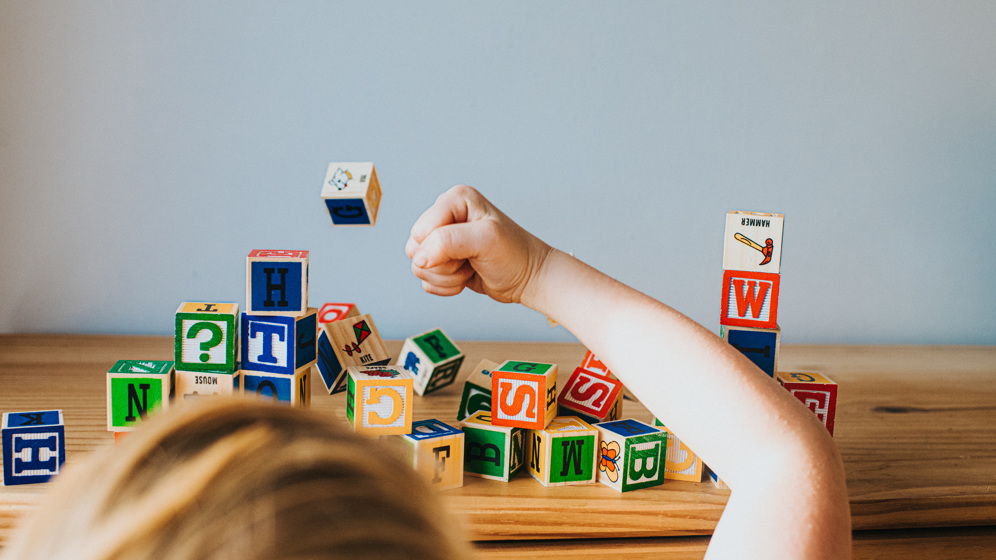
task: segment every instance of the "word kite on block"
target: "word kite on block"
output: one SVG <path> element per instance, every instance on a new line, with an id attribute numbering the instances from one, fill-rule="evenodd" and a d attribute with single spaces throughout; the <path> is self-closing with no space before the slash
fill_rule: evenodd
<path id="1" fill-rule="evenodd" d="M 373 226 L 376 222 L 381 196 L 381 190 L 373 162 L 334 162 L 329 164 L 321 193 L 321 197 L 326 206 L 331 222 L 333 226 Z"/>

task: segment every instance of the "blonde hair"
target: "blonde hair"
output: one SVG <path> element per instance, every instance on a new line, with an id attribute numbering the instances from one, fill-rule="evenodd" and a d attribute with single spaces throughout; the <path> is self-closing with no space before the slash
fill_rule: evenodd
<path id="1" fill-rule="evenodd" d="M 431 489 L 412 470 L 375 441 L 357 435 L 316 413 L 237 399 L 210 399 L 183 410 L 158 416 L 111 448 L 102 450 L 56 480 L 46 501 L 31 523 L 22 529 L 1 558 L 6 559 L 57 559 L 92 560 L 166 558 L 173 560 L 364 558 L 459 558 L 469 555 L 469 547 Z"/>

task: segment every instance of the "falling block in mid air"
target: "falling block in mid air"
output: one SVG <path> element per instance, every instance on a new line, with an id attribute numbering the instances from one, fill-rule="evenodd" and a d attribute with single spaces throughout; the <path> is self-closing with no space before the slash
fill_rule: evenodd
<path id="1" fill-rule="evenodd" d="M 333 226 L 372 226 L 376 223 L 381 196 L 381 190 L 373 162 L 334 162 L 329 164 L 321 194 Z"/>

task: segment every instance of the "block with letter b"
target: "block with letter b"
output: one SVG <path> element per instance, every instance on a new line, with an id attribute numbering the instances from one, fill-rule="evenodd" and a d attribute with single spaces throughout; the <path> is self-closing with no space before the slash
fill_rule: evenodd
<path id="1" fill-rule="evenodd" d="M 779 274 L 725 270 L 723 280 L 723 293 L 721 303 L 721 313 L 720 324 L 725 325 L 773 329 L 777 327 L 777 314 L 780 279 Z"/>
<path id="2" fill-rule="evenodd" d="M 373 162 L 334 162 L 329 164 L 321 194 L 333 226 L 372 226 L 376 223 L 381 195 L 381 190 Z"/>
<path id="3" fill-rule="evenodd" d="M 358 308 L 355 303 L 324 303 L 318 311 L 318 322 L 320 327 L 326 323 L 332 322 L 352 317 L 356 317 L 360 315 Z"/>
<path id="4" fill-rule="evenodd" d="M 441 329 L 435 329 L 407 339 L 400 352 L 397 364 L 408 370 L 414 377 L 414 392 L 421 396 L 435 391 L 453 383 L 464 360 L 464 355 L 446 335 Z"/>
<path id="5" fill-rule="evenodd" d="M 667 448 L 665 460 L 665 470 L 664 477 L 670 479 L 697 482 L 701 482 L 703 473 L 703 464 L 700 458 L 657 418 L 653 422 L 654 427 L 658 427 L 667 433 Z"/>
<path id="6" fill-rule="evenodd" d="M 558 486 L 594 483 L 596 479 L 596 460 L 598 456 L 596 450 L 599 439 L 598 430 L 578 417 L 555 417 L 546 428 L 530 430 L 530 441 L 528 445 L 528 462 L 530 474 L 544 486 Z"/>
<path id="7" fill-rule="evenodd" d="M 241 326 L 242 337 L 241 352 L 241 364 L 243 370 L 291 375 L 296 371 L 312 364 L 316 361 L 317 335 L 317 308 L 309 308 L 306 313 L 299 316 L 257 315 L 243 312 Z"/>
<path id="8" fill-rule="evenodd" d="M 304 250 L 252 250 L 247 257 L 247 299 L 246 312 L 255 315 L 275 315 L 296 316 L 305 314 L 308 310 L 309 252 Z"/>
<path id="9" fill-rule="evenodd" d="M 462 424 L 465 440 L 464 469 L 468 475 L 508 482 L 520 472 L 525 464 L 525 444 L 529 434 L 529 430 L 522 428 L 492 425 L 490 411 L 480 411 L 465 419 Z"/>
<path id="10" fill-rule="evenodd" d="M 665 431 L 633 419 L 628 419 L 601 423 L 596 425 L 601 437 L 598 464 L 598 481 L 621 492 L 661 485 L 665 478 L 665 461 L 668 437 Z"/>
<path id="11" fill-rule="evenodd" d="M 299 369 L 292 375 L 284 375 L 242 370 L 242 395 L 255 396 L 259 399 L 297 408 L 306 408 L 310 406 L 311 393 L 310 386 L 310 366 L 306 366 Z"/>
<path id="12" fill-rule="evenodd" d="M 723 269 L 728 270 L 751 271 L 778 274 L 780 269 L 784 215 L 780 214 L 735 211 L 729 211 L 726 218 L 726 231 L 724 239 L 724 258 Z"/>
<path id="13" fill-rule="evenodd" d="M 790 372 L 777 372 L 778 382 L 818 416 L 821 422 L 825 425 L 832 436 L 834 432 L 835 416 L 837 397 L 837 384 L 828 378 L 818 373 Z"/>
<path id="14" fill-rule="evenodd" d="M 458 412 L 457 419 L 462 421 L 480 411 L 490 412 L 492 399 L 491 382 L 491 371 L 499 365 L 484 358 L 472 371 L 465 382 Z M 490 415 L 488 421 L 490 424 Z"/>
<path id="15" fill-rule="evenodd" d="M 347 368 L 346 417 L 356 432 L 375 436 L 384 435 L 400 435 L 410 433 L 412 428 L 413 380 L 410 373 L 401 366 L 379 366 L 363 367 L 351 366 Z"/>
<path id="16" fill-rule="evenodd" d="M 556 414 L 556 399 L 557 365 L 553 364 L 508 360 L 492 371 L 492 422 L 496 425 L 540 429 L 544 428 L 552 421 Z"/>
<path id="17" fill-rule="evenodd" d="M 168 409 L 174 389 L 175 374 L 174 363 L 170 361 L 142 360 L 120 360 L 107 372 L 107 426 L 109 431 L 133 431 L 149 414 Z"/>
<path id="18" fill-rule="evenodd" d="M 607 377 L 602 377 L 579 367 L 573 373 L 566 383 L 558 398 L 558 416 L 576 415 L 590 423 L 598 423 L 618 419 L 621 413 L 623 396 L 623 387 L 621 382 Z"/>
<path id="19" fill-rule="evenodd" d="M 0 428 L 0 439 L 2 439 L 3 473 L 3 485 L 7 486 L 45 482 L 60 472 L 65 460 L 65 430 L 62 410 L 3 413 Z"/>
<path id="20" fill-rule="evenodd" d="M 464 465 L 464 449 L 465 437 L 463 432 L 435 419 L 413 422 L 411 433 L 398 436 L 406 445 L 406 452 L 414 467 L 435 489 L 443 490 L 463 486 Z"/>
<path id="21" fill-rule="evenodd" d="M 332 395 L 346 390 L 346 368 L 350 366 L 372 366 L 385 365 L 390 362 L 390 356 L 370 315 L 357 316 L 324 324 L 318 337 L 316 365 L 327 391 Z"/>
<path id="22" fill-rule="evenodd" d="M 720 330 L 720 337 L 742 353 L 763 371 L 772 378 L 777 370 L 778 360 L 778 353 L 780 345 L 780 328 L 768 329 L 735 326 L 721 325 Z"/>
<path id="23" fill-rule="evenodd" d="M 199 371 L 223 373 L 235 372 L 235 364 L 238 359 L 240 338 L 239 333 L 239 303 L 207 303 L 185 302 L 180 304 L 175 316 L 174 360 L 177 368 L 186 371 Z"/>

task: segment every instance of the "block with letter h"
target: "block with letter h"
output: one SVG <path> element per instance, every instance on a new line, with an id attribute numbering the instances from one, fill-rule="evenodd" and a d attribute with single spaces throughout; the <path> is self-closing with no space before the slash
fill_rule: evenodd
<path id="1" fill-rule="evenodd" d="M 324 324 L 318 337 L 317 360 L 317 367 L 327 391 L 332 395 L 346 390 L 346 368 L 350 366 L 376 366 L 389 364 L 391 358 L 375 324 L 370 315 L 366 314 Z"/>
<path id="2" fill-rule="evenodd" d="M 722 325 L 720 325 L 720 337 L 743 354 L 770 377 L 774 377 L 778 363 L 778 355 L 780 344 L 780 327 L 769 329 Z"/>
<path id="3" fill-rule="evenodd" d="M 700 458 L 657 418 L 655 418 L 653 425 L 660 428 L 667 433 L 667 447 L 664 465 L 665 469 L 664 477 L 670 479 L 697 482 L 701 482 L 703 473 L 703 464 Z"/>
<path id="4" fill-rule="evenodd" d="M 558 398 L 558 416 L 564 416 L 575 415 L 592 424 L 614 420 L 618 419 L 621 413 L 623 397 L 623 384 L 615 379 L 600 376 L 578 367 L 568 380 Z"/>
<path id="5" fill-rule="evenodd" d="M 182 302 L 175 315 L 175 324 L 174 359 L 176 368 L 185 371 L 198 371 L 222 373 L 231 373 L 235 371 L 239 353 L 240 338 L 239 333 L 239 303 L 216 303 Z"/>
<path id="6" fill-rule="evenodd" d="M 435 419 L 413 422 L 411 433 L 398 436 L 406 445 L 406 453 L 416 471 L 421 474 L 430 485 L 439 490 L 455 488 L 463 486 L 464 465 L 464 450 L 465 436 L 463 432 Z"/>
<path id="7" fill-rule="evenodd" d="M 381 189 L 373 162 L 334 162 L 329 164 L 321 194 L 333 226 L 372 226 L 376 223 L 381 195 Z"/>
<path id="8" fill-rule="evenodd" d="M 490 413 L 492 397 L 491 384 L 491 371 L 499 365 L 484 358 L 472 371 L 465 382 L 458 412 L 457 419 L 463 421 L 481 410 Z M 490 414 L 487 420 L 490 424 Z"/>
<path id="9" fill-rule="evenodd" d="M 319 329 L 324 324 L 352 317 L 356 317 L 360 315 L 358 308 L 355 303 L 324 303 L 318 311 L 318 319 Z"/>
<path id="10" fill-rule="evenodd" d="M 523 428 L 493 425 L 490 411 L 479 411 L 464 420 L 462 426 L 465 437 L 464 469 L 466 474 L 483 478 L 508 482 L 520 472 L 525 464 L 525 443 L 530 431 Z"/>
<path id="11" fill-rule="evenodd" d="M 406 339 L 399 356 L 397 364 L 411 372 L 414 377 L 414 392 L 421 396 L 438 390 L 454 382 L 464 359 L 464 355 L 440 328 Z"/>
<path id="12" fill-rule="evenodd" d="M 599 439 L 599 431 L 578 417 L 555 417 L 546 428 L 531 430 L 528 450 L 530 474 L 545 487 L 594 483 L 596 479 L 596 449 Z"/>
<path id="13" fill-rule="evenodd" d="M 494 425 L 520 427 L 532 429 L 544 429 L 556 416 L 557 396 L 556 388 L 557 378 L 557 365 L 553 364 L 508 360 L 492 371 L 492 421 Z"/>
<path id="14" fill-rule="evenodd" d="M 286 405 L 296 408 L 306 408 L 310 406 L 311 393 L 310 386 L 310 366 L 305 366 L 295 371 L 293 375 L 274 374 L 255 371 L 242 370 L 242 395 L 253 396 L 265 401 L 270 401 L 276 404 Z"/>
<path id="15" fill-rule="evenodd" d="M 247 257 L 247 301 L 246 312 L 255 315 L 273 315 L 296 316 L 305 314 L 308 310 L 309 251 L 301 250 L 252 250 Z"/>
<path id="16" fill-rule="evenodd" d="M 242 313 L 241 329 L 243 338 L 241 346 L 241 364 L 243 370 L 250 371 L 274 373 L 284 375 L 293 375 L 297 370 L 315 363 L 317 343 L 317 308 L 309 308 L 306 313 L 299 316 L 255 315 L 248 313 Z"/>
<path id="17" fill-rule="evenodd" d="M 837 397 L 837 384 L 828 378 L 818 373 L 788 372 L 777 372 L 778 382 L 818 416 L 821 422 L 825 425 L 832 436 L 834 432 L 835 416 Z"/>
<path id="18" fill-rule="evenodd" d="M 109 431 L 133 431 L 150 414 L 170 408 L 170 397 L 174 391 L 175 376 L 174 361 L 142 360 L 118 360 L 107 374 L 107 427 Z"/>
<path id="19" fill-rule="evenodd" d="M 598 464 L 598 481 L 618 491 L 623 492 L 661 485 L 665 478 L 665 462 L 668 439 L 666 431 L 633 419 L 628 419 L 601 423 L 596 425 L 601 437 Z"/>
<path id="20" fill-rule="evenodd" d="M 65 461 L 65 430 L 62 410 L 43 411 L 3 413 L 0 427 L 4 472 L 3 485 L 8 486 L 46 482 L 53 476 L 59 473 Z"/>
<path id="21" fill-rule="evenodd" d="M 412 432 L 413 376 L 401 366 L 381 366 L 363 367 L 351 366 L 347 368 L 346 416 L 356 432 L 374 436 L 407 434 Z"/>

